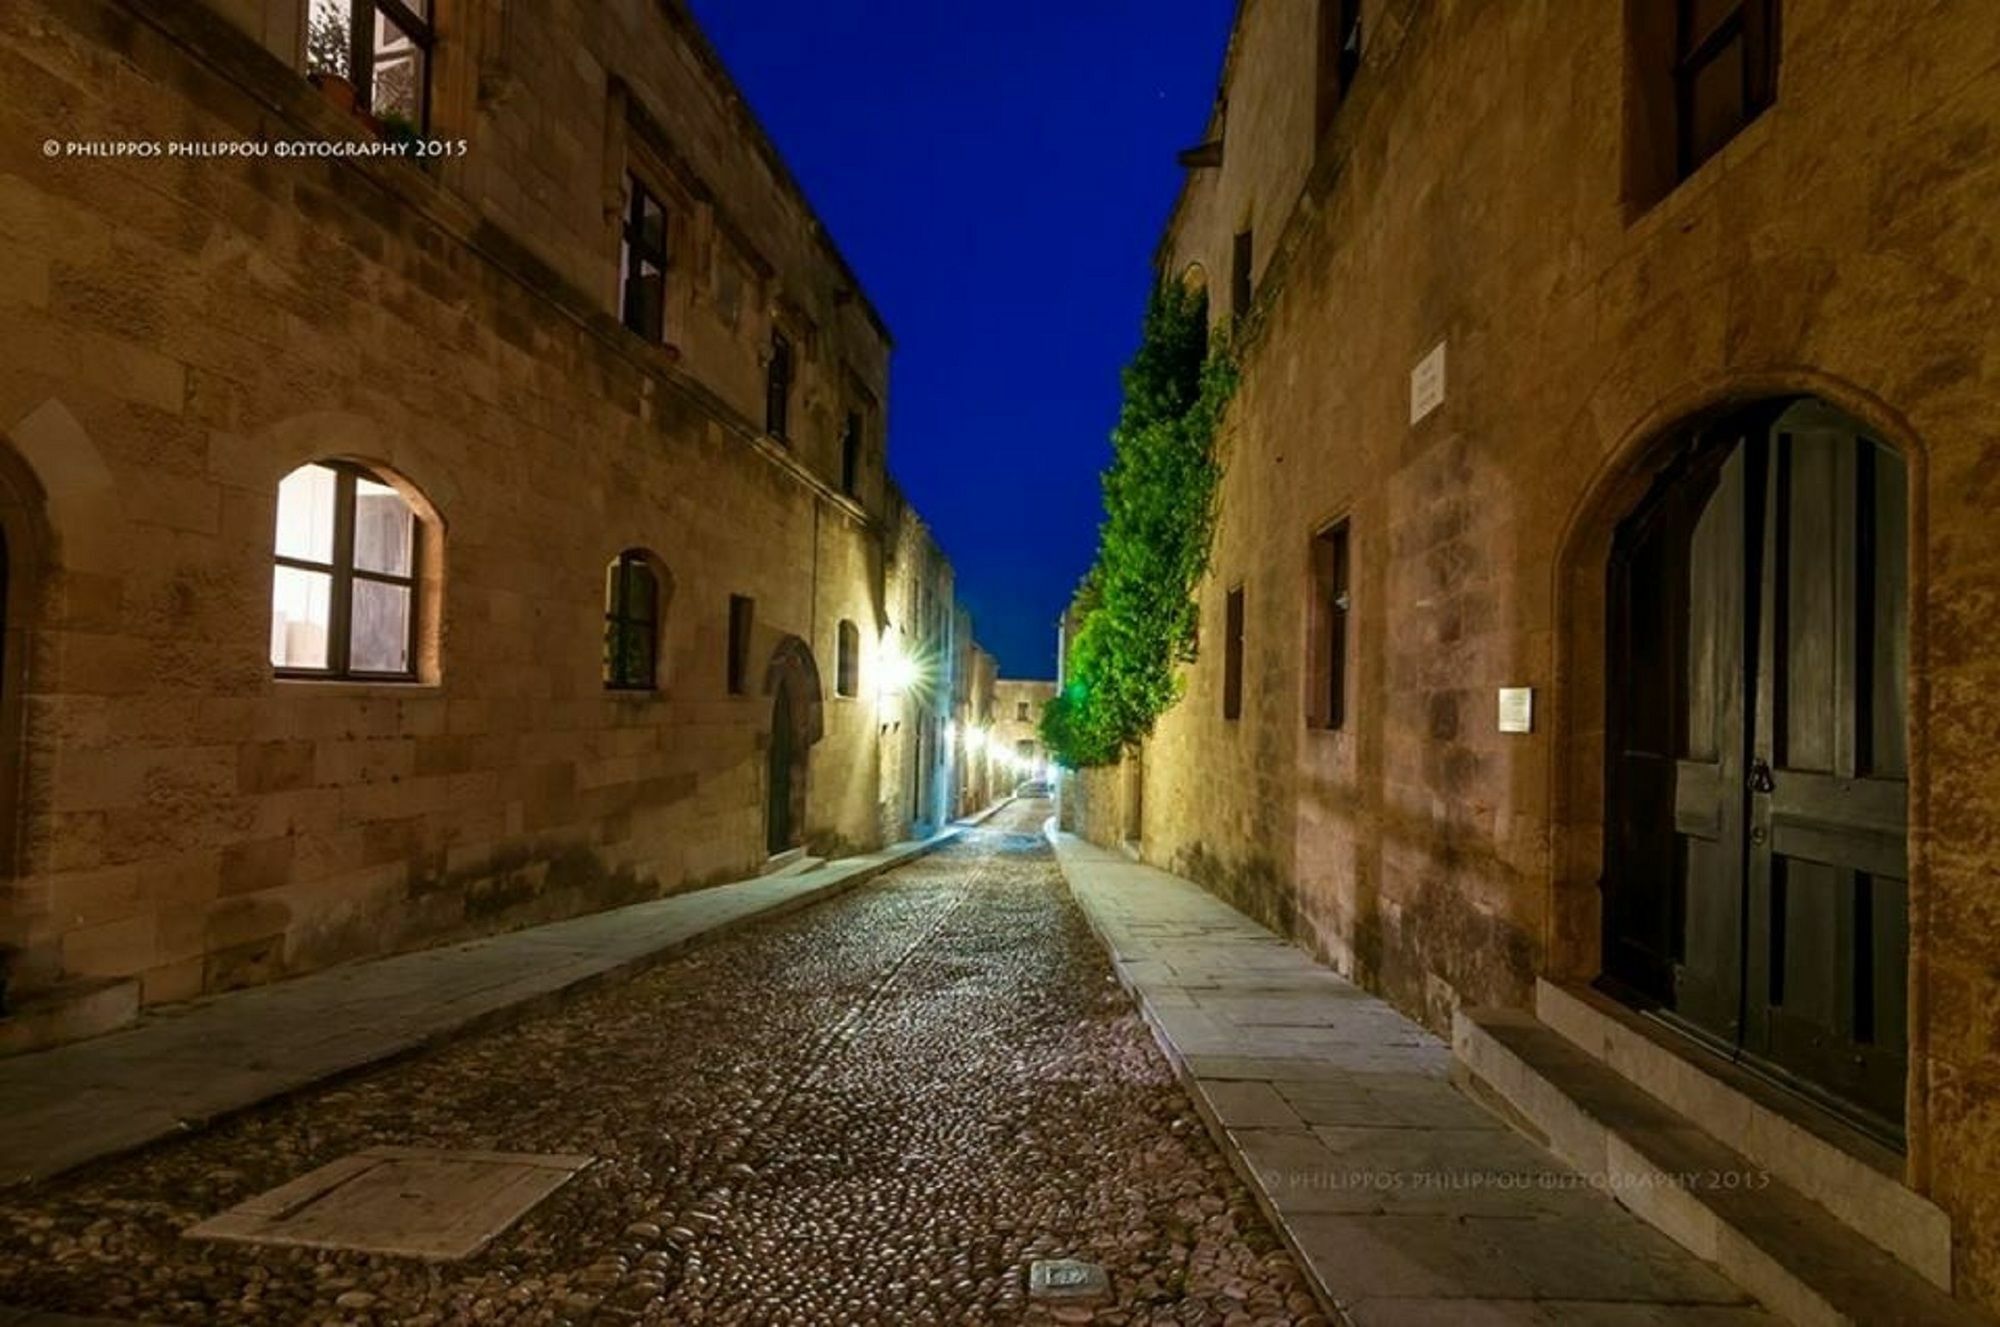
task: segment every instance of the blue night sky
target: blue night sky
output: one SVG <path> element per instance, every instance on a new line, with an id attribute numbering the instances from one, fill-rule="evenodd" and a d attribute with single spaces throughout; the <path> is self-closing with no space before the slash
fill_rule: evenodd
<path id="1" fill-rule="evenodd" d="M 1154 248 L 1181 177 L 1173 155 L 1202 135 L 1234 7 L 1229 0 L 1031 0 L 1003 5 L 918 0 L 694 0 L 695 12 L 897 338 L 890 398 L 890 466 L 951 557 L 980 642 L 998 655 L 1003 676 L 1054 676 L 1055 621 L 1091 560 L 1100 513 L 1098 483 L 1118 405 L 1118 371 L 1136 342 Z"/>

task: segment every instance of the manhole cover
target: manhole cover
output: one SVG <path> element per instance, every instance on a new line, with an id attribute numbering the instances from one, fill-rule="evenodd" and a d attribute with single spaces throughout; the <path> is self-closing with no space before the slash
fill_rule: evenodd
<path id="1" fill-rule="evenodd" d="M 377 1147 L 347 1156 L 186 1229 L 185 1237 L 360 1251 L 439 1260 L 463 1259 L 474 1254 L 592 1161 L 586 1156 L 517 1154 Z"/>
<path id="2" fill-rule="evenodd" d="M 1099 1265 L 1077 1260 L 1035 1260 L 1030 1266 L 1029 1293 L 1031 1299 L 1061 1301 L 1087 1301 L 1107 1297 L 1110 1290 L 1108 1276 Z"/>

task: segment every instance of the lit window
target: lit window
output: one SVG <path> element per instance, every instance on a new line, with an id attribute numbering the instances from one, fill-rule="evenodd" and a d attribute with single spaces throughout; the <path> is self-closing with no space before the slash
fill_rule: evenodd
<path id="1" fill-rule="evenodd" d="M 608 690 L 651 690 L 657 685 L 657 654 L 660 635 L 660 582 L 650 559 L 643 551 L 626 551 L 613 562 L 607 574 L 604 680 Z"/>
<path id="2" fill-rule="evenodd" d="M 311 0 L 307 14 L 307 72 L 345 77 L 355 88 L 356 103 L 385 124 L 419 134 L 428 127 L 429 67 L 434 35 L 429 21 L 431 0 Z"/>
<path id="3" fill-rule="evenodd" d="M 665 335 L 666 272 L 668 256 L 667 218 L 660 199 L 635 175 L 628 174 L 621 244 L 621 319 L 624 325 L 651 342 L 661 342 Z"/>
<path id="4" fill-rule="evenodd" d="M 279 485 L 272 612 L 271 660 L 275 670 L 287 675 L 396 680 L 414 680 L 418 623 L 417 564 L 422 527 L 413 509 L 397 490 L 357 466 L 318 462 L 293 471 Z"/>

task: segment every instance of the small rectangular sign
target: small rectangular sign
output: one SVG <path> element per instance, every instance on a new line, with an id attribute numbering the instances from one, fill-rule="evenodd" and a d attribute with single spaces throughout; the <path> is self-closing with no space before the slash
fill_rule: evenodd
<path id="1" fill-rule="evenodd" d="M 1446 344 L 1442 340 L 1410 371 L 1410 422 L 1414 426 L 1440 406 L 1444 401 L 1446 386 Z"/>
<path id="2" fill-rule="evenodd" d="M 1533 712 L 1533 690 L 1527 687 L 1505 687 L 1498 690 L 1498 730 L 1503 733 L 1528 733 L 1532 731 Z"/>

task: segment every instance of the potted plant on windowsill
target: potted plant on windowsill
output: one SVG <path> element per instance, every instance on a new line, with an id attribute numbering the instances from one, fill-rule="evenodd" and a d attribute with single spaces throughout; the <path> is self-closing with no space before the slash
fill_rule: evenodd
<path id="1" fill-rule="evenodd" d="M 348 113 L 354 113 L 357 106 L 357 90 L 351 80 L 337 73 L 317 72 L 309 75 L 309 81 L 316 87 L 339 109 Z"/>
<path id="2" fill-rule="evenodd" d="M 375 118 L 375 127 L 378 134 L 384 141 L 407 146 L 417 143 L 421 136 L 415 122 L 405 113 L 398 111 L 388 111 Z"/>

